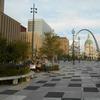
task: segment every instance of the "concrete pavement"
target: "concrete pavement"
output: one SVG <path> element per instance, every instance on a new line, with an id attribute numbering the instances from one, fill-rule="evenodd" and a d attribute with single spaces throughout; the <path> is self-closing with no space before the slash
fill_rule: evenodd
<path id="1" fill-rule="evenodd" d="M 80 65 L 77 61 L 74 67 L 71 62 L 60 62 L 60 71 L 48 73 L 38 73 L 36 74 L 36 78 L 32 79 L 30 82 L 26 82 L 15 86 L 0 86 L 0 100 L 100 100 L 100 62 L 90 62 L 86 61 L 88 62 L 81 62 Z"/>

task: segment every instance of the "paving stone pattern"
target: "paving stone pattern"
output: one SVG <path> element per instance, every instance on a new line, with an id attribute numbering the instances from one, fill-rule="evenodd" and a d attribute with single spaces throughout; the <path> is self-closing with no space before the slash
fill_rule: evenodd
<path id="1" fill-rule="evenodd" d="M 69 62 L 61 62 L 60 65 L 60 71 L 47 73 L 46 72 L 36 73 L 36 78 L 32 79 L 30 82 L 26 83 L 23 86 L 23 83 L 16 86 L 5 86 L 5 88 L 3 89 L 4 86 L 0 86 L 1 90 L 0 91 L 0 100 L 100 100 L 100 62 L 90 62 L 86 61 L 88 62 L 81 62 L 80 65 L 77 61 L 76 64 L 74 66 Z"/>

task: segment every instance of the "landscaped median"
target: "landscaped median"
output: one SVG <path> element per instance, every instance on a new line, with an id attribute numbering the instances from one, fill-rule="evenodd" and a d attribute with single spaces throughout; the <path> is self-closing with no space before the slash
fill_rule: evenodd
<path id="1" fill-rule="evenodd" d="M 3 82 L 5 84 L 6 83 L 10 84 L 8 83 L 18 84 L 18 83 L 23 81 L 27 81 L 33 76 L 34 72 L 31 72 L 30 68 L 28 66 L 20 64 L 1 64 L 0 67 L 0 81 L 1 85 Z"/>

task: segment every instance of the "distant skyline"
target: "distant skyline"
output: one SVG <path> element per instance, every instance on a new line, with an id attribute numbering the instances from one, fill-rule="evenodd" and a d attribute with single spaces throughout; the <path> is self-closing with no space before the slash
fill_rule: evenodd
<path id="1" fill-rule="evenodd" d="M 56 33 L 61 36 L 67 36 L 69 39 L 70 40 L 72 39 L 72 35 L 71 30 L 74 28 L 76 32 L 83 28 L 85 28 L 89 29 L 93 32 L 97 39 L 100 45 L 100 0 L 5 0 L 5 13 L 18 21 L 23 25 L 27 27 L 28 19 L 32 19 L 32 14 L 30 13 L 30 9 L 32 6 L 34 2 L 38 10 L 36 11 L 38 12 L 35 16 L 35 18 L 41 18 L 45 20 L 55 31 L 55 33 Z M 84 36 L 84 33 L 82 32 L 83 34 L 80 36 L 86 37 L 87 35 Z"/>

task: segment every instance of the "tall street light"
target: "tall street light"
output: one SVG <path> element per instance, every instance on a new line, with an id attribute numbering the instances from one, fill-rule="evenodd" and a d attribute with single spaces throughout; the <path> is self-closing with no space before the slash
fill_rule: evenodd
<path id="1" fill-rule="evenodd" d="M 34 56 L 34 17 L 36 12 L 37 14 L 37 8 L 35 8 L 35 4 L 33 4 L 33 8 L 31 8 L 31 13 L 33 13 L 33 17 L 32 26 L 32 60 Z"/>
<path id="2" fill-rule="evenodd" d="M 74 48 L 75 50 L 74 46 L 75 42 L 74 44 L 75 40 L 74 39 L 75 35 L 75 32 L 73 28 L 72 32 L 73 36 L 73 48 L 72 46 L 73 50 L 72 48 L 72 53 L 73 65 L 75 65 L 75 51 Z"/>
<path id="3" fill-rule="evenodd" d="M 80 62 L 80 37 L 78 37 L 79 47 L 79 64 Z"/>

